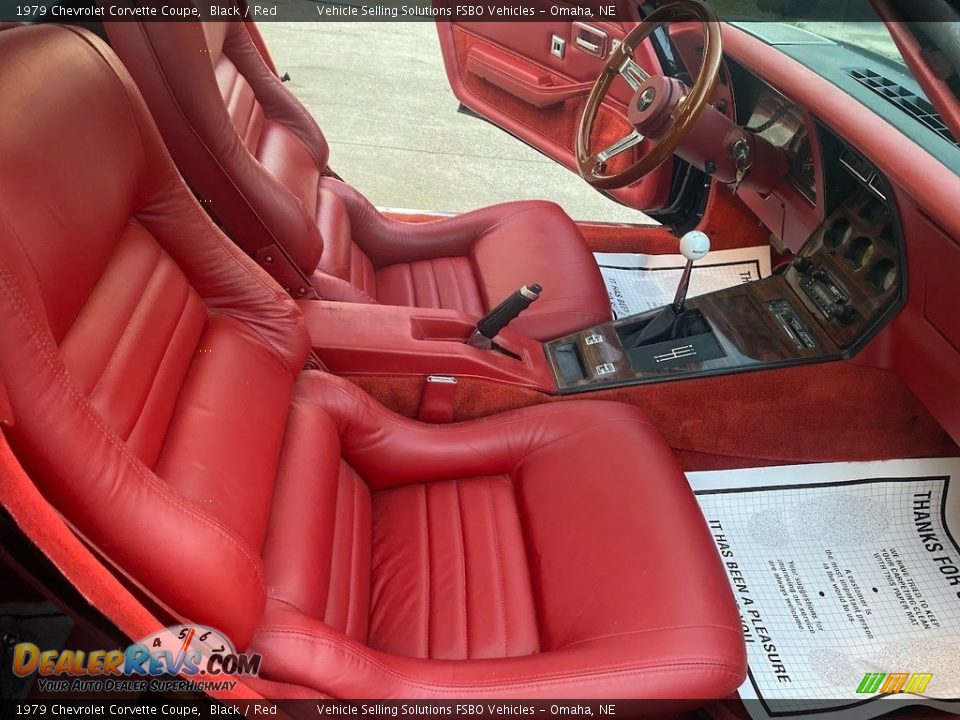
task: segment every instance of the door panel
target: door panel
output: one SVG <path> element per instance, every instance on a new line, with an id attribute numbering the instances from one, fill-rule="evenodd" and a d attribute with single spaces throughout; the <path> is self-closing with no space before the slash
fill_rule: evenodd
<path id="1" fill-rule="evenodd" d="M 501 22 L 437 23 L 442 53 L 450 85 L 461 104 L 576 172 L 574 138 L 586 98 L 614 42 L 621 41 L 625 30 L 619 23 L 595 22 L 584 23 L 557 20 L 538 22 Z M 594 153 L 633 131 L 626 118 L 626 106 L 632 93 L 626 83 L 616 79 L 596 121 L 591 143 Z M 672 159 L 633 186 L 611 192 L 623 203 L 641 210 L 657 209 L 667 202 L 672 174 Z M 648 42 L 636 52 L 636 60 L 650 72 L 660 71 L 659 64 Z M 648 148 L 641 146 L 610 161 L 610 171 L 619 171 Z M 562 52 L 553 54 L 558 39 L 563 46 Z"/>

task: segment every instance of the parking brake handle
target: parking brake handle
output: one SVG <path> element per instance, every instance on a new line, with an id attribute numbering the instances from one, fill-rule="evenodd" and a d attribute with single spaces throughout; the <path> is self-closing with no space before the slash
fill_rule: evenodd
<path id="1" fill-rule="evenodd" d="M 529 286 L 525 285 L 492 309 L 478 321 L 476 329 L 467 342 L 472 346 L 485 349 L 489 349 L 492 345 L 492 340 L 511 322 L 524 310 L 539 298 L 542 288 L 539 284 L 534 283 Z"/>

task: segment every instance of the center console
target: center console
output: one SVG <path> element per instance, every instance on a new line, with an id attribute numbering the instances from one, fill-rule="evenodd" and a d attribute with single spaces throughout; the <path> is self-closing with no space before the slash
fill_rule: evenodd
<path id="1" fill-rule="evenodd" d="M 840 355 L 840 348 L 821 329 L 815 317 L 798 297 L 785 276 L 775 276 L 740 287 L 734 287 L 690 300 L 686 306 L 692 328 L 688 334 L 655 344 L 635 347 L 629 342 L 656 316 L 656 311 L 606 324 L 548 343 L 546 350 L 560 394 L 590 391 L 605 388 L 746 370 Z"/>
<path id="2" fill-rule="evenodd" d="M 848 357 L 861 348 L 904 300 L 905 263 L 899 226 L 886 182 L 876 170 L 850 150 L 840 160 L 858 183 L 849 196 L 819 227 L 788 268 L 767 278 L 692 299 L 686 304 L 685 327 L 676 328 L 658 342 L 643 342 L 651 323 L 661 322 L 659 310 L 611 322 L 547 343 L 545 349 L 560 395 L 624 386 Z"/>
<path id="3" fill-rule="evenodd" d="M 544 356 L 543 344 L 505 328 L 497 336 L 496 349 L 483 349 L 472 346 L 468 342 L 477 329 L 477 319 L 464 313 L 446 310 L 305 300 L 300 302 L 315 354 L 328 370 L 336 374 L 427 377 L 434 375 L 481 378 L 549 393 L 556 393 L 555 381 Z"/>

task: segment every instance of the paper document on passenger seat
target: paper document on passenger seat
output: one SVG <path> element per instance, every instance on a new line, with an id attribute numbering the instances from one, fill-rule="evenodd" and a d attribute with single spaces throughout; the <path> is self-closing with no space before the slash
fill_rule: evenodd
<path id="1" fill-rule="evenodd" d="M 843 463 L 688 473 L 738 602 L 747 643 L 749 675 L 739 693 L 755 719 L 784 717 L 826 720 L 877 717 L 908 704 L 922 704 L 960 714 L 960 546 L 960 459 L 922 459 L 864 463 Z M 903 692 L 920 688 L 920 694 Z"/>
<path id="2" fill-rule="evenodd" d="M 606 285 L 615 319 L 625 317 L 670 304 L 677 290 L 686 259 L 681 254 L 655 255 L 620 253 L 593 253 Z M 770 276 L 771 267 L 769 246 L 711 252 L 707 257 L 694 263 L 688 297 L 693 297 Z"/>

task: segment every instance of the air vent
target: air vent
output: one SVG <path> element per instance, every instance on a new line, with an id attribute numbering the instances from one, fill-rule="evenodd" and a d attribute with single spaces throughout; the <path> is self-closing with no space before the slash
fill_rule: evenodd
<path id="1" fill-rule="evenodd" d="M 926 99 L 914 93 L 889 79 L 870 69 L 854 69 L 848 71 L 848 75 L 877 94 L 885 98 L 905 112 L 909 114 L 956 147 L 960 148 L 960 144 L 955 140 L 932 104 Z"/>

